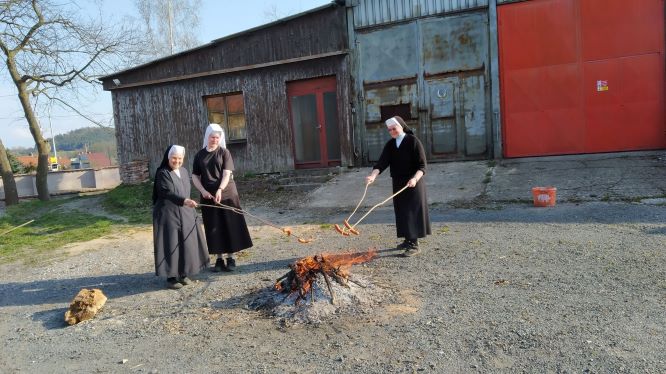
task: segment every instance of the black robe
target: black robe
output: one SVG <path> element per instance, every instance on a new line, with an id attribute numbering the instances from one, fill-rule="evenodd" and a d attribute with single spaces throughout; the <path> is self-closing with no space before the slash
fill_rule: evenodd
<path id="1" fill-rule="evenodd" d="M 431 234 L 431 230 L 425 184 L 426 157 L 422 144 L 416 137 L 410 134 L 406 134 L 398 148 L 395 139 L 389 140 L 384 147 L 379 159 L 373 168 L 381 172 L 390 166 L 390 174 L 392 178 L 392 187 L 394 193 L 402 189 L 419 169 L 425 174 L 413 188 L 408 188 L 396 196 L 393 200 L 396 223 L 397 237 L 409 239 L 421 238 Z"/>
<path id="2" fill-rule="evenodd" d="M 202 213 L 209 253 L 214 254 L 237 252 L 253 246 L 244 215 L 223 209 L 206 207 L 202 207 Z M 194 157 L 192 173 L 200 178 L 203 188 L 214 196 L 222 181 L 223 170 L 234 171 L 233 158 L 228 150 L 218 147 L 214 152 L 208 152 L 206 148 L 201 149 Z M 226 187 L 222 192 L 221 204 L 241 209 L 239 195 L 232 175 Z M 213 200 L 204 199 L 202 195 L 200 199 L 202 204 L 215 205 Z"/>
<path id="3" fill-rule="evenodd" d="M 179 168 L 180 178 L 168 167 L 162 167 L 157 170 L 155 177 L 153 217 L 154 253 L 156 275 L 170 277 L 189 276 L 197 273 L 208 266 L 210 261 L 200 224 L 198 222 L 195 209 L 183 205 L 185 198 L 189 198 L 191 189 L 189 175 L 185 168 Z"/>

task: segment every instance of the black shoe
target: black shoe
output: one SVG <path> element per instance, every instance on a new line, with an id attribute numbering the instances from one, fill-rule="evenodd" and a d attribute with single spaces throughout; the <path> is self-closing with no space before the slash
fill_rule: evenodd
<path id="1" fill-rule="evenodd" d="M 411 257 L 416 255 L 421 252 L 417 241 L 410 241 L 409 244 L 405 250 L 402 255 L 404 257 Z"/>
<path id="2" fill-rule="evenodd" d="M 396 246 L 396 250 L 406 250 L 410 245 L 411 244 L 410 241 L 406 240 L 405 239 L 402 243 Z"/>
<path id="3" fill-rule="evenodd" d="M 227 258 L 226 266 L 228 270 L 229 271 L 233 271 L 236 267 L 236 263 L 234 258 Z"/>
<path id="4" fill-rule="evenodd" d="M 185 276 L 178 278 L 178 282 L 184 286 L 190 285 L 194 282 L 191 279 L 186 276 Z"/>
<path id="5" fill-rule="evenodd" d="M 213 272 L 217 272 L 228 271 L 223 258 L 217 258 L 217 259 L 214 266 L 212 270 Z"/>
<path id="6" fill-rule="evenodd" d="M 167 281 L 167 288 L 176 290 L 181 288 L 184 286 L 177 280 L 178 279 L 174 277 L 172 278 L 168 278 Z"/>

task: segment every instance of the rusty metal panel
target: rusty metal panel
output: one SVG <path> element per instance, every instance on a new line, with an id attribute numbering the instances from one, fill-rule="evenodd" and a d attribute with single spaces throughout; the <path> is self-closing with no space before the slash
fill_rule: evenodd
<path id="1" fill-rule="evenodd" d="M 380 88 L 370 88 L 365 91 L 366 122 L 381 122 L 381 105 L 390 105 L 409 104 L 411 117 L 414 118 L 418 117 L 417 112 L 418 108 L 416 104 L 417 102 L 417 87 L 415 83 L 409 84 L 400 84 L 388 86 Z"/>
<path id="2" fill-rule="evenodd" d="M 321 60 L 316 63 L 297 63 L 233 74 L 187 80 L 165 84 L 144 86 L 113 91 L 114 114 L 120 164 L 139 159 L 148 159 L 153 173 L 159 163 L 166 147 L 170 144 L 180 144 L 187 148 L 185 163 L 190 168 L 194 154 L 201 148 L 204 129 L 208 123 L 204 96 L 235 92 L 243 92 L 246 105 L 245 111 L 247 124 L 247 143 L 227 145 L 234 158 L 237 173 L 254 172 L 273 172 L 293 170 L 294 164 L 288 106 L 286 94 L 286 82 L 296 80 L 335 75 L 337 86 L 337 96 L 341 102 L 349 102 L 349 74 L 346 56 L 338 56 Z M 348 107 L 340 105 L 338 109 L 341 154 L 343 165 L 353 164 L 354 157 L 351 143 L 350 112 Z"/>
<path id="3" fill-rule="evenodd" d="M 487 8 L 488 4 L 488 0 L 380 0 L 357 0 L 352 2 L 355 28 L 360 28 L 388 24 L 423 17 L 443 14 L 481 8 Z"/>
<path id="4" fill-rule="evenodd" d="M 481 69 L 488 60 L 487 14 L 481 13 L 470 13 L 446 18 L 433 18 L 424 20 L 420 23 L 423 43 L 423 63 L 426 76 L 451 72 L 456 72 Z"/>
<path id="5" fill-rule="evenodd" d="M 497 4 L 499 5 L 513 3 L 519 2 L 532 1 L 530 0 L 497 0 Z"/>
<path id="6" fill-rule="evenodd" d="M 356 42 L 361 68 L 359 79 L 364 83 L 379 82 L 398 79 L 414 78 L 418 72 L 417 39 L 417 30 L 415 22 L 410 24 L 398 25 L 368 33 L 358 33 Z"/>
<path id="7" fill-rule="evenodd" d="M 481 155 L 485 153 L 487 149 L 487 137 L 489 137 L 488 125 L 487 94 L 484 75 L 468 76 L 462 80 L 462 107 L 464 118 L 463 122 L 465 131 L 465 156 Z"/>
<path id="8" fill-rule="evenodd" d="M 357 64 L 359 84 L 358 106 L 362 108 L 363 154 L 365 162 L 374 162 L 388 137 L 380 121 L 390 113 L 382 113 L 382 106 L 397 111 L 396 105 L 408 105 L 408 109 L 400 109 L 409 116 L 410 125 L 423 142 L 428 160 L 479 158 L 487 156 L 491 139 L 488 78 L 489 50 L 487 11 L 476 11 L 452 14 L 440 17 L 419 18 L 409 22 L 377 28 L 369 28 L 355 32 L 358 59 Z"/>
<path id="9" fill-rule="evenodd" d="M 409 105 L 409 117 L 403 116 L 407 123 L 411 127 L 415 127 L 415 134 L 418 130 L 418 124 L 409 119 L 418 117 L 417 96 L 417 86 L 415 81 L 411 83 L 390 85 L 382 87 L 365 89 L 365 142 L 368 152 L 368 161 L 372 162 L 378 159 L 384 145 L 390 138 L 383 123 L 381 121 L 381 107 L 405 104 Z"/>
<path id="10" fill-rule="evenodd" d="M 455 153 L 462 141 L 459 137 L 456 116 L 460 111 L 457 107 L 459 100 L 455 100 L 461 90 L 458 89 L 459 81 L 458 77 L 450 77 L 442 80 L 430 80 L 425 82 L 428 96 L 427 99 L 430 105 L 430 121 L 428 129 L 428 139 L 425 143 L 428 148 L 428 153 L 432 155 L 448 154 Z"/>

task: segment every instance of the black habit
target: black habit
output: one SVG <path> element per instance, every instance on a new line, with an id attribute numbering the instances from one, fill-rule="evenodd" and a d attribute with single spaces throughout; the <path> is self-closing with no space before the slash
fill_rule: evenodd
<path id="1" fill-rule="evenodd" d="M 426 160 L 425 153 L 421 142 L 414 136 L 406 133 L 400 145 L 396 146 L 396 139 L 389 140 L 384 147 L 379 159 L 373 168 L 381 172 L 390 166 L 390 175 L 392 179 L 392 187 L 394 193 L 402 189 L 418 170 L 422 170 L 425 178 Z M 425 181 L 421 178 L 414 188 L 408 188 L 396 196 L 393 200 L 396 223 L 397 237 L 408 239 L 422 238 L 431 233 L 429 214 L 425 185 Z"/>
<path id="2" fill-rule="evenodd" d="M 243 215 L 228 210 L 208 207 L 201 207 L 209 253 L 214 254 L 237 252 L 253 246 L 245 219 Z M 193 174 L 199 176 L 203 188 L 214 196 L 222 181 L 224 169 L 233 172 L 234 168 L 233 162 L 230 152 L 225 148 L 218 147 L 215 151 L 210 152 L 205 148 L 201 149 L 194 157 L 193 168 Z M 222 194 L 221 204 L 241 209 L 239 195 L 232 175 Z M 200 197 L 201 204 L 215 205 L 214 201 Z"/>
<path id="3" fill-rule="evenodd" d="M 207 267 L 210 261 L 202 231 L 198 222 L 195 209 L 184 205 L 185 198 L 189 198 L 191 189 L 189 175 L 185 168 L 179 168 L 180 177 L 168 166 L 162 166 L 156 171 L 153 193 L 153 222 L 154 252 L 156 275 L 169 278 L 192 275 Z"/>

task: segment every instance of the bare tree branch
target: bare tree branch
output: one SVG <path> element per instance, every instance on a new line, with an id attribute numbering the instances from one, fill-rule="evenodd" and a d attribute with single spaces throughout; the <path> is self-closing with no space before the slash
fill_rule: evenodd
<path id="1" fill-rule="evenodd" d="M 100 20 L 84 21 L 78 17 L 75 0 L 62 3 L 50 0 L 11 0 L 0 2 L 0 49 L 6 68 L 5 70 L 17 89 L 17 95 L 38 150 L 37 187 L 39 198 L 46 201 L 49 197 L 47 179 L 49 146 L 42 134 L 38 118 L 39 108 L 55 103 L 99 126 L 105 125 L 81 112 L 74 103 L 81 83 L 91 88 L 100 85 L 94 78 L 118 70 L 136 62 L 142 39 L 136 29 L 123 24 L 106 25 Z M 40 101 L 42 96 L 47 102 Z"/>
<path id="2" fill-rule="evenodd" d="M 91 118 L 87 115 L 83 113 L 76 108 L 69 104 L 68 102 L 61 99 L 57 97 L 53 97 L 48 94 L 49 93 L 43 92 L 43 95 L 50 99 L 52 101 L 54 101 L 59 103 L 72 110 L 76 113 L 83 118 L 100 127 L 105 128 L 109 128 L 112 126 L 108 126 L 101 123 Z"/>

